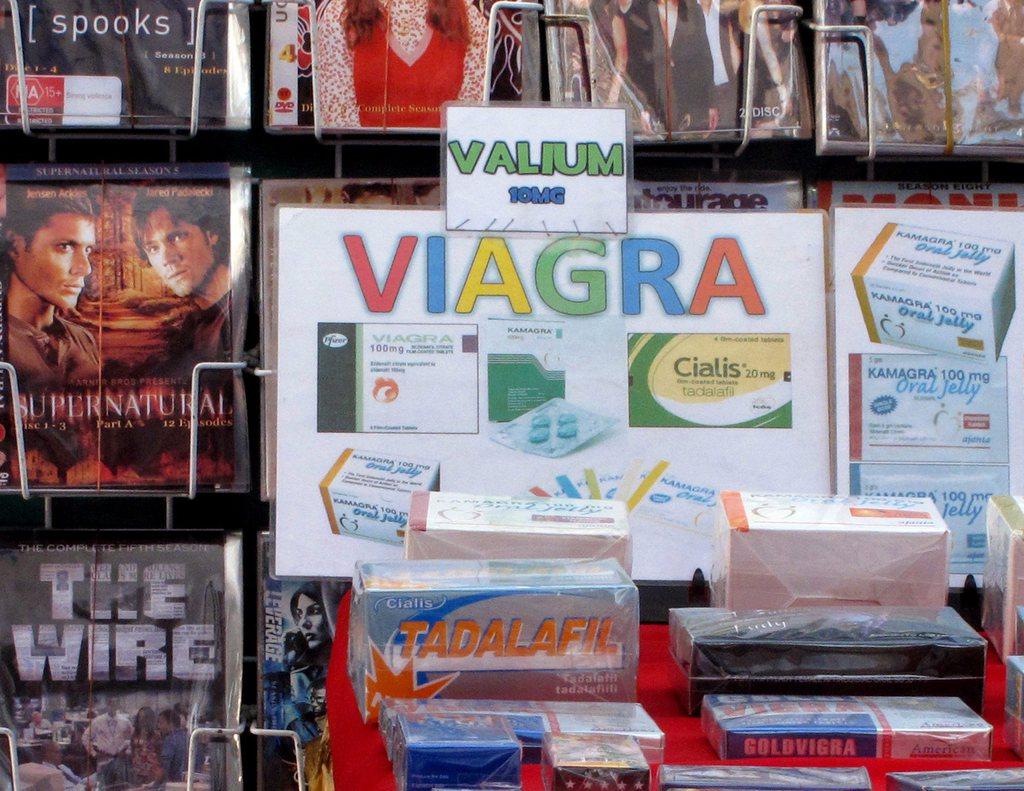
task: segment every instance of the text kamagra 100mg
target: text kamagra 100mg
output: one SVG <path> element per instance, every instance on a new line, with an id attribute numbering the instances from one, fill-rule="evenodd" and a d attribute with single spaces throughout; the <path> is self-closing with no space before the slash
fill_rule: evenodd
<path id="1" fill-rule="evenodd" d="M 553 560 L 467 561 L 376 561 L 357 564 L 354 576 L 348 664 L 356 699 L 364 720 L 373 721 L 384 697 L 529 700 L 635 700 L 638 653 L 639 602 L 637 588 L 615 560 L 569 562 Z"/>

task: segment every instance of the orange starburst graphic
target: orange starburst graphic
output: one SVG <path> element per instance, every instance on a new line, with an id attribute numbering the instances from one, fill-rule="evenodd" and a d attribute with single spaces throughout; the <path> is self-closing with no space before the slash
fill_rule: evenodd
<path id="1" fill-rule="evenodd" d="M 416 684 L 412 661 L 408 662 L 404 668 L 397 673 L 392 670 L 382 653 L 375 646 L 371 645 L 372 673 L 368 670 L 366 680 L 367 708 L 370 720 L 376 718 L 381 701 L 386 697 L 402 699 L 426 699 L 434 697 L 453 681 L 459 674 L 453 673 L 421 685 Z"/>

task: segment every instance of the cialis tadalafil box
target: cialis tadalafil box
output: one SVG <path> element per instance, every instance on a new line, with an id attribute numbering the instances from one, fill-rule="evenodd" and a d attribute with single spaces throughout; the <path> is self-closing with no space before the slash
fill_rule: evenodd
<path id="1" fill-rule="evenodd" d="M 887 222 L 851 274 L 869 337 L 873 342 L 920 349 L 981 361 L 993 361 L 997 359 L 1015 309 L 1014 245 L 1009 242 Z"/>
<path id="2" fill-rule="evenodd" d="M 1024 605 L 1024 498 L 1002 495 L 989 498 L 987 510 L 987 527 L 988 553 L 984 574 L 983 627 L 1004 663 L 1015 652 L 1018 636 L 1017 606 Z"/>
<path id="3" fill-rule="evenodd" d="M 357 563 L 354 574 L 348 651 L 348 670 L 360 711 L 366 721 L 376 720 L 381 701 L 386 697 L 519 700 L 635 701 L 638 654 L 639 599 L 636 587 L 616 561 L 524 560 L 490 561 L 449 560 Z"/>
<path id="4" fill-rule="evenodd" d="M 418 492 L 411 497 L 412 504 L 405 542 L 405 558 L 413 560 L 457 559 L 567 558 L 588 560 L 609 558 L 617 560 L 627 573 L 631 571 L 630 529 L 626 504 L 616 500 L 592 500 L 565 498 L 520 498 L 439 492 Z"/>
<path id="5" fill-rule="evenodd" d="M 949 531 L 931 498 L 873 497 L 839 497 L 826 495 L 770 494 L 722 491 L 716 518 L 712 567 L 713 606 L 731 609 L 779 609 L 797 606 L 832 606 L 848 604 L 941 607 L 947 604 L 949 561 Z"/>
<path id="6" fill-rule="evenodd" d="M 320 491 L 332 532 L 337 535 L 345 535 L 397 545 L 402 545 L 409 516 L 411 494 L 420 491 L 437 490 L 439 482 L 439 462 L 396 457 L 392 454 L 348 448 L 339 457 L 320 483 Z"/>

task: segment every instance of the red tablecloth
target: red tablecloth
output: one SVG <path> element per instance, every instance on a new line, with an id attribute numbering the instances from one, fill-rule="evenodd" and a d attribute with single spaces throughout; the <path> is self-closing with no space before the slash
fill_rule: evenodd
<path id="1" fill-rule="evenodd" d="M 376 724 L 363 725 L 357 710 L 353 693 L 346 676 L 347 596 L 341 607 L 331 667 L 328 694 L 328 713 L 332 742 L 335 788 L 350 791 L 394 791 L 394 781 Z M 683 764 L 719 763 L 700 729 L 699 718 L 683 716 L 677 693 L 679 674 L 668 653 L 668 627 L 664 625 L 643 625 L 640 634 L 639 700 L 666 733 L 666 763 Z M 765 765 L 842 766 L 867 765 L 877 789 L 883 789 L 886 772 L 1017 766 L 1022 764 L 1007 746 L 1003 736 L 1003 716 L 1005 669 L 990 649 L 986 683 L 985 718 L 995 726 L 993 762 L 965 763 L 944 760 L 858 761 L 817 759 L 782 763 L 765 761 Z M 539 791 L 542 787 L 538 766 L 524 766 L 523 791 Z"/>

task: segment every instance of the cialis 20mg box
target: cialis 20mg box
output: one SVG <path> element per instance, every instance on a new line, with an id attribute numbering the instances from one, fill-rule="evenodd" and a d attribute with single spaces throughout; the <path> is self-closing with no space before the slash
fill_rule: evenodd
<path id="1" fill-rule="evenodd" d="M 888 222 L 853 270 L 852 278 L 869 337 L 874 342 L 928 350 L 980 361 L 996 361 L 1015 309 L 1014 248 L 1013 243 Z"/>
<path id="2" fill-rule="evenodd" d="M 335 535 L 345 535 L 398 545 L 403 543 L 412 493 L 419 491 L 437 490 L 439 483 L 439 462 L 429 460 L 402 458 L 386 453 L 347 448 L 321 480 L 320 490 L 332 531 Z"/>

